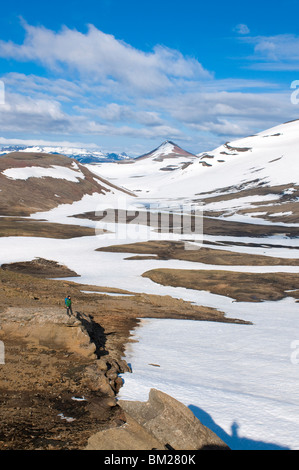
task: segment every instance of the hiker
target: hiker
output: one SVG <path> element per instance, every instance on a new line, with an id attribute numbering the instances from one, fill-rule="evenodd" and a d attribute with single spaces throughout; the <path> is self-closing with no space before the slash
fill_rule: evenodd
<path id="1" fill-rule="evenodd" d="M 65 299 L 65 304 L 68 317 L 69 315 L 70 317 L 73 313 L 72 310 L 72 306 L 71 297 L 68 295 Z"/>

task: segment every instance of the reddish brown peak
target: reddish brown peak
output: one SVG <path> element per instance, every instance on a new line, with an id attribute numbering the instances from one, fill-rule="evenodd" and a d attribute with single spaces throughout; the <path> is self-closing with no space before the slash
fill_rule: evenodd
<path id="1" fill-rule="evenodd" d="M 151 158 L 155 161 L 162 161 L 167 158 L 186 157 L 196 158 L 195 155 L 183 149 L 172 141 L 166 140 L 158 147 L 152 151 L 137 158 L 136 160 L 146 159 Z"/>

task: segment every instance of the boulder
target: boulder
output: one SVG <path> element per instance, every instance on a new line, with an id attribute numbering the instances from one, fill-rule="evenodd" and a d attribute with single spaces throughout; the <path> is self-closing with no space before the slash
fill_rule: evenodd
<path id="1" fill-rule="evenodd" d="M 136 421 L 126 413 L 124 413 L 125 422 L 120 426 L 107 429 L 99 432 L 93 435 L 89 438 L 86 450 L 110 450 L 114 451 L 137 450 L 153 450 L 151 449 L 164 450 L 163 446 L 155 437 Z"/>
<path id="2" fill-rule="evenodd" d="M 89 439 L 87 449 L 108 450 L 164 450 L 168 449 L 179 450 L 229 450 L 229 448 L 217 435 L 205 426 L 197 419 L 190 409 L 183 404 L 172 397 L 156 389 L 150 389 L 148 402 L 128 401 L 120 400 L 118 403 L 124 412 L 125 422 L 121 427 L 101 431 L 93 436 Z"/>

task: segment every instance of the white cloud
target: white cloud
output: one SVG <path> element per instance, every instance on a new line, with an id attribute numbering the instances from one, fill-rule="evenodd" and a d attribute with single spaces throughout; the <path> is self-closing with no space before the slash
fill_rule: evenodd
<path id="1" fill-rule="evenodd" d="M 148 101 L 144 106 L 153 106 L 154 109 L 163 109 L 174 122 L 180 123 L 181 127 L 187 135 L 192 135 L 192 139 L 196 138 L 195 132 L 198 131 L 199 135 L 203 132 L 208 133 L 216 139 L 218 135 L 224 137 L 226 141 L 236 137 L 241 137 L 249 135 L 281 123 L 298 117 L 298 106 L 292 105 L 289 91 L 283 92 L 262 93 L 226 91 L 210 91 L 208 87 L 207 91 L 177 95 L 175 101 L 169 97 L 159 97 L 155 100 Z"/>
<path id="2" fill-rule="evenodd" d="M 0 127 L 2 132 L 26 133 L 43 135 L 60 134 L 77 137 L 88 136 L 104 136 L 133 137 L 146 139 L 159 138 L 184 138 L 183 132 L 173 125 L 170 125 L 159 118 L 156 112 L 134 111 L 129 108 L 116 105 L 114 111 L 112 106 L 107 106 L 107 108 L 102 110 L 104 115 L 110 112 L 110 118 L 103 122 L 95 117 L 87 113 L 71 114 L 63 110 L 60 103 L 52 99 L 33 99 L 30 97 L 15 93 L 7 93 L 5 104 L 1 106 L 0 121 Z M 122 119 L 123 125 L 116 125 L 114 118 L 117 112 L 120 120 L 121 114 L 125 114 Z"/>
<path id="3" fill-rule="evenodd" d="M 260 36 L 243 38 L 244 41 L 254 46 L 253 55 L 247 59 L 251 62 L 250 67 L 256 69 L 262 70 L 283 71 L 283 70 L 290 71 L 299 71 L 299 36 L 292 34 L 281 34 L 274 36 Z"/>
<path id="4" fill-rule="evenodd" d="M 238 24 L 234 29 L 237 33 L 242 35 L 246 35 L 250 33 L 250 31 L 249 27 L 245 24 Z"/>
<path id="5" fill-rule="evenodd" d="M 178 51 L 159 45 L 154 48 L 152 52 L 147 53 L 137 49 L 111 35 L 104 33 L 91 24 L 86 34 L 65 27 L 59 32 L 52 31 L 43 27 L 32 26 L 24 23 L 24 27 L 26 31 L 26 36 L 23 44 L 19 45 L 12 42 L 0 41 L 0 57 L 5 58 L 11 58 L 22 61 L 35 61 L 49 68 L 66 74 L 70 71 L 75 72 L 81 77 L 87 77 L 95 82 L 104 82 L 111 79 L 135 92 L 158 92 L 171 87 L 173 79 L 180 78 L 188 80 L 194 80 L 210 78 L 211 74 L 194 58 L 185 57 Z"/>
<path id="6" fill-rule="evenodd" d="M 174 93 L 140 98 L 125 104 L 113 102 L 101 105 L 92 94 L 88 98 L 83 94 L 79 95 L 81 87 L 74 87 L 73 106 L 64 107 L 65 102 L 55 101 L 54 96 L 40 95 L 41 90 L 34 87 L 39 80 L 25 77 L 25 88 L 35 90 L 36 96 L 32 90 L 33 97 L 7 91 L 6 105 L 1 107 L 0 120 L 1 131 L 19 136 L 25 133 L 35 141 L 34 136 L 46 136 L 50 140 L 63 135 L 69 140 L 77 139 L 96 138 L 98 145 L 102 146 L 101 137 L 113 139 L 113 147 L 123 139 L 149 140 L 168 139 L 184 141 L 191 140 L 197 142 L 203 134 L 210 134 L 209 140 L 216 142 L 219 136 L 227 141 L 237 136 L 242 137 L 297 117 L 298 108 L 290 103 L 289 90 L 285 93 L 274 90 L 270 93 L 242 91 L 235 91 L 236 83 L 213 81 L 207 82 L 201 93 L 192 89 L 178 90 Z M 45 82 L 54 90 L 58 86 L 54 78 L 52 84 Z M 20 87 L 22 83 L 21 77 L 15 77 Z"/>
<path id="7" fill-rule="evenodd" d="M 85 140 L 89 136 L 98 141 L 108 138 L 113 142 L 133 141 L 167 139 L 198 142 L 201 136 L 206 141 L 247 135 L 297 117 L 298 107 L 291 104 L 289 90 L 282 91 L 276 83 L 263 80 L 229 78 L 220 80 L 204 69 L 196 59 L 185 57 L 178 51 L 159 45 L 150 52 L 146 53 L 100 31 L 91 25 L 86 34 L 66 28 L 56 32 L 44 28 L 25 25 L 26 35 L 24 42 L 20 45 L 10 42 L 0 41 L 0 56 L 22 61 L 32 61 L 51 69 L 49 76 L 27 75 L 23 73 L 8 73 L 2 77 L 6 88 L 5 105 L 1 107 L 0 126 L 2 132 L 31 137 L 46 136 L 48 140 L 60 138 Z M 296 36 L 256 37 L 245 36 L 246 25 L 239 25 L 240 40 L 253 44 L 254 53 L 250 60 L 253 65 L 266 67 L 266 60 L 272 66 L 286 66 L 287 59 L 291 65 L 298 55 L 299 48 L 293 47 L 299 40 Z M 279 61 L 283 53 L 286 60 Z"/>
<path id="8" fill-rule="evenodd" d="M 164 120 L 160 117 L 158 112 L 135 109 L 133 105 L 125 105 L 112 102 L 104 106 L 98 106 L 91 108 L 85 108 L 75 107 L 78 112 L 92 116 L 97 116 L 105 121 L 112 122 L 132 122 L 151 127 L 154 126 L 159 126 L 164 124 Z"/>
<path id="9" fill-rule="evenodd" d="M 73 81 L 60 78 L 50 78 L 33 75 L 34 74 L 27 75 L 23 73 L 11 72 L 4 75 L 2 78 L 5 82 L 6 87 L 11 90 L 15 90 L 22 93 L 38 99 L 44 98 L 49 99 L 50 95 L 58 101 L 68 101 L 80 98 L 84 95 L 84 90 L 82 89 L 82 85 Z"/>
<path id="10" fill-rule="evenodd" d="M 36 99 L 16 93 L 6 92 L 5 99 L 5 104 L 1 106 L 0 121 L 1 131 L 18 132 L 35 132 L 39 133 L 47 130 L 49 133 L 55 129 L 55 132 L 64 132 L 68 129 L 69 123 L 69 119 L 65 112 L 64 113 L 59 102 L 52 99 Z"/>
<path id="11" fill-rule="evenodd" d="M 216 121 L 207 121 L 202 124 L 190 124 L 190 127 L 194 129 L 199 131 L 203 131 L 215 133 L 218 135 L 229 136 L 237 136 L 244 135 L 244 127 L 238 123 L 231 122 L 226 119 L 216 119 Z"/>

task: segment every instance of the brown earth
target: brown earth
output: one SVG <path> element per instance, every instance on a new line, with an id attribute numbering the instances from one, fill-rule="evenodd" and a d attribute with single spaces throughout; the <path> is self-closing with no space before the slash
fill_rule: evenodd
<path id="1" fill-rule="evenodd" d="M 31 261 L 11 263 L 1 265 L 1 269 L 19 273 L 23 273 L 28 274 L 34 276 L 45 278 L 45 277 L 50 278 L 74 277 L 78 276 L 77 273 L 69 269 L 67 266 L 61 265 L 57 262 L 41 258 L 37 258 Z"/>
<path id="2" fill-rule="evenodd" d="M 226 247 L 224 246 L 238 246 L 245 247 L 264 248 L 286 248 L 286 246 L 278 243 L 274 243 L 272 240 L 271 243 L 264 242 L 262 243 L 251 242 L 233 241 L 222 240 L 218 239 L 220 240 L 216 242 L 203 242 L 203 245 L 207 244 L 213 246 L 213 245 Z M 287 248 L 289 250 L 298 250 L 299 248 L 295 246 L 288 245 Z"/>
<path id="3" fill-rule="evenodd" d="M 249 214 L 253 217 L 262 217 L 264 220 L 268 220 L 272 223 L 280 222 L 288 224 L 298 223 L 299 211 L 299 205 L 297 197 L 297 200 L 289 202 L 279 203 L 277 204 L 261 205 L 257 208 L 252 208 L 240 210 L 239 209 L 238 213 L 243 214 Z M 257 215 L 255 216 L 255 212 L 264 212 L 263 216 Z"/>
<path id="4" fill-rule="evenodd" d="M 228 220 L 205 217 L 203 219 L 203 233 L 209 235 L 222 235 L 234 237 L 267 237 L 275 235 L 282 235 L 290 237 L 298 237 L 298 227 L 275 225 L 274 223 L 270 225 L 255 224 L 239 222 L 233 222 Z"/>
<path id="5" fill-rule="evenodd" d="M 121 245 L 114 245 L 100 248 L 96 251 L 124 253 L 135 253 L 139 255 L 146 255 L 144 254 L 155 255 L 153 259 L 175 259 L 214 265 L 233 265 L 238 266 L 242 265 L 251 266 L 299 266 L 299 259 L 280 258 L 262 255 L 258 255 L 234 252 L 225 250 L 208 248 L 203 246 L 198 249 L 185 249 L 185 242 L 159 241 L 147 241 Z M 133 256 L 126 259 L 147 259 L 150 257 L 142 256 Z M 191 248 L 192 244 L 186 246 Z"/>
<path id="6" fill-rule="evenodd" d="M 202 227 L 203 234 L 210 235 L 218 235 L 236 237 L 267 237 L 279 234 L 290 237 L 298 237 L 298 228 L 291 226 L 284 226 L 272 224 L 254 224 L 214 218 L 214 213 L 209 216 L 205 213 L 202 218 L 196 219 L 197 227 Z M 134 216 L 131 212 L 127 212 L 126 217 L 127 223 L 134 222 L 134 218 L 138 217 L 138 224 L 151 226 L 155 227 L 158 232 L 172 231 L 175 233 L 181 233 L 181 216 L 172 215 L 169 224 L 165 227 L 157 225 L 155 218 L 150 219 L 150 213 L 145 211 L 141 211 Z M 104 216 L 97 214 L 93 211 L 74 215 L 74 217 L 96 221 L 101 221 Z M 117 222 L 118 215 L 117 211 L 111 211 L 111 214 L 105 214 L 105 218 L 105 222 Z M 194 230 L 195 222 L 194 216 L 191 225 L 191 230 Z M 185 231 L 186 239 L 189 237 Z M 121 215 L 125 221 L 125 215 Z"/>
<path id="7" fill-rule="evenodd" d="M 254 188 L 247 189 L 237 188 L 222 188 L 218 195 L 214 195 L 210 197 L 202 197 L 200 200 L 204 203 L 224 201 L 228 201 L 244 197 L 253 196 L 266 196 L 270 195 L 277 196 L 277 195 L 282 197 L 282 202 L 286 202 L 298 197 L 299 195 L 299 187 L 295 185 L 291 184 L 286 185 L 268 186 L 266 185 Z M 285 191 L 294 188 L 294 192 L 291 194 L 284 194 Z M 256 204 L 264 204 L 264 201 L 262 201 Z M 276 199 L 273 198 L 273 202 L 275 203 Z"/>
<path id="8" fill-rule="evenodd" d="M 201 200 L 197 200 L 204 204 L 225 201 L 229 202 L 233 200 L 237 203 L 239 198 L 251 196 L 273 196 L 273 200 L 264 201 L 263 199 L 252 203 L 252 207 L 236 210 L 235 213 L 243 215 L 248 213 L 254 217 L 256 212 L 264 212 L 264 215 L 257 215 L 257 217 L 262 217 L 264 220 L 269 221 L 273 224 L 277 222 L 282 222 L 287 224 L 298 223 L 299 211 L 299 205 L 298 201 L 299 191 L 299 187 L 292 184 L 272 186 L 267 186 L 262 184 L 258 187 L 249 189 L 235 188 L 222 188 L 218 195 L 209 197 L 202 196 Z M 203 206 L 205 216 L 217 217 L 226 214 L 227 210 L 216 210 L 210 211 Z"/>
<path id="9" fill-rule="evenodd" d="M 114 367 L 113 387 L 116 387 L 117 372 L 125 371 L 119 363 L 115 369 L 115 361 L 109 358 L 97 361 L 93 353 L 95 349 L 87 336 L 81 329 L 76 319 L 68 319 L 63 309 L 45 307 L 40 310 L 34 307 L 17 309 L 13 307 L 0 314 L 2 328 L 0 336 L 5 346 L 5 364 L 0 365 L 0 406 L 1 412 L 0 435 L 0 450 L 72 450 L 84 448 L 91 434 L 110 426 L 117 426 L 123 422 L 122 410 L 117 406 L 112 389 L 108 387 L 108 368 Z"/>
<path id="10" fill-rule="evenodd" d="M 148 278 L 157 283 L 164 285 L 194 289 L 207 291 L 232 298 L 237 301 L 248 302 L 272 301 L 279 300 L 290 296 L 299 299 L 299 274 L 295 273 L 283 273 L 279 272 L 271 273 L 253 273 L 216 270 L 201 271 L 197 270 L 167 269 L 154 269 L 144 273 L 143 276 Z"/>
<path id="11" fill-rule="evenodd" d="M 242 320 L 228 318 L 219 310 L 208 307 L 194 305 L 189 302 L 167 296 L 141 294 L 113 288 L 86 285 L 65 280 L 51 280 L 43 278 L 53 276 L 53 266 L 57 268 L 57 263 L 47 261 L 42 264 L 42 279 L 40 270 L 36 271 L 34 262 L 5 264 L 5 270 L 0 268 L 0 282 L 1 288 L 0 301 L 0 310 L 9 307 L 31 307 L 50 306 L 64 308 L 64 297 L 69 294 L 75 301 L 75 307 L 78 311 L 97 316 L 103 321 L 110 321 L 114 317 L 116 333 L 114 338 L 119 338 L 119 333 L 122 329 L 122 324 L 129 323 L 129 329 L 138 323 L 137 318 L 175 318 L 231 322 Z M 62 277 L 63 270 L 67 267 L 58 266 L 59 277 Z M 109 293 L 119 293 L 119 296 L 109 296 Z M 23 273 L 26 268 L 31 275 Z M 129 330 L 125 329 L 127 338 Z M 122 335 L 121 340 L 125 340 Z M 121 294 L 129 294 L 125 296 Z"/>
<path id="12" fill-rule="evenodd" d="M 131 331 L 138 326 L 139 318 L 172 318 L 237 323 L 249 323 L 237 318 L 226 317 L 223 312 L 167 296 L 149 295 L 96 286 L 89 286 L 64 280 L 50 280 L 51 277 L 77 276 L 65 266 L 61 266 L 50 260 L 36 259 L 29 262 L 14 263 L 0 267 L 0 340 L 5 344 L 5 364 L 0 364 L 0 450 L 13 449 L 85 449 L 91 436 L 103 430 L 122 427 L 126 421 L 126 415 L 115 399 L 123 381 L 118 375 L 129 370 L 123 358 L 126 345 L 132 340 Z M 67 238 L 94 234 L 94 230 L 89 228 L 22 219 L 20 217 L 37 211 L 50 209 L 62 203 L 68 203 L 81 199 L 84 194 L 101 193 L 108 182 L 93 175 L 76 162 L 86 179 L 76 183 L 46 178 L 31 178 L 25 181 L 7 179 L 1 172 L 10 167 L 60 165 L 70 167 L 73 160 L 63 156 L 18 153 L 2 157 L 0 161 L 0 214 L 19 217 L 0 217 L 0 236 L 44 236 L 58 238 Z M 160 270 L 143 273 L 155 282 L 214 292 L 240 300 L 257 301 L 268 299 L 275 300 L 290 295 L 299 298 L 299 275 L 279 273 L 262 275 L 222 271 Z M 290 260 L 277 260 L 267 257 L 253 257 L 205 247 L 195 252 L 182 249 L 181 244 L 134 244 L 135 254 L 147 256 L 153 253 L 161 259 L 186 259 L 213 264 L 250 264 L 255 265 L 290 264 Z M 268 236 L 276 233 L 297 236 L 297 228 L 271 225 L 252 225 L 204 217 L 204 233 L 216 235 L 247 236 Z M 68 319 L 64 306 L 64 298 L 68 293 L 73 299 L 73 317 Z M 94 213 L 78 214 L 78 217 L 97 219 Z M 113 247 L 112 251 L 123 250 L 123 247 Z M 109 292 L 121 294 L 109 297 Z M 291 294 L 286 291 L 295 289 Z M 148 223 L 146 217 L 142 223 Z"/>
<path id="13" fill-rule="evenodd" d="M 95 230 L 91 228 L 77 225 L 69 225 L 57 223 L 51 223 L 46 221 L 20 218 L 14 217 L 0 217 L 0 237 L 15 236 L 41 237 L 65 239 L 86 236 L 92 236 L 95 234 Z"/>
<path id="14" fill-rule="evenodd" d="M 0 197 L 0 215 L 15 216 L 28 216 L 34 212 L 49 210 L 61 204 L 69 204 L 81 200 L 84 195 L 90 195 L 94 193 L 104 194 L 108 191 L 114 191 L 116 187 L 109 182 L 95 175 L 82 165 L 73 159 L 62 155 L 56 155 L 37 153 L 15 152 L 0 157 L 0 184 L 1 188 Z M 16 180 L 6 177 L 2 172 L 9 168 L 18 168 L 35 166 L 48 168 L 54 165 L 75 170 L 72 166 L 74 162 L 83 174 L 85 178 L 78 178 L 77 182 L 47 177 L 40 178 L 32 177 L 25 180 Z M 120 188 L 117 188 L 121 193 L 128 192 Z"/>
<path id="15" fill-rule="evenodd" d="M 245 323 L 238 319 L 226 318 L 223 313 L 211 308 L 195 306 L 188 302 L 166 296 L 135 294 L 128 296 L 109 296 L 108 292 L 129 293 L 125 291 L 78 284 L 70 281 L 43 279 L 58 269 L 61 275 L 64 268 L 42 259 L 36 263 L 17 263 L 0 270 L 0 340 L 5 344 L 5 364 L 0 364 L 0 450 L 41 450 L 84 449 L 90 437 L 103 429 L 118 427 L 126 423 L 126 417 L 115 399 L 122 382 L 119 374 L 129 370 L 123 359 L 125 347 L 132 339 L 129 334 L 138 324 L 141 317 L 178 318 L 226 322 Z M 68 320 L 64 307 L 64 296 L 69 293 L 73 300 L 73 318 Z M 77 321 L 89 330 L 90 337 L 86 345 Z M 85 290 L 102 292 L 98 294 L 81 292 Z M 19 273 L 25 269 L 35 275 Z M 90 351 L 90 341 L 93 347 Z"/>

